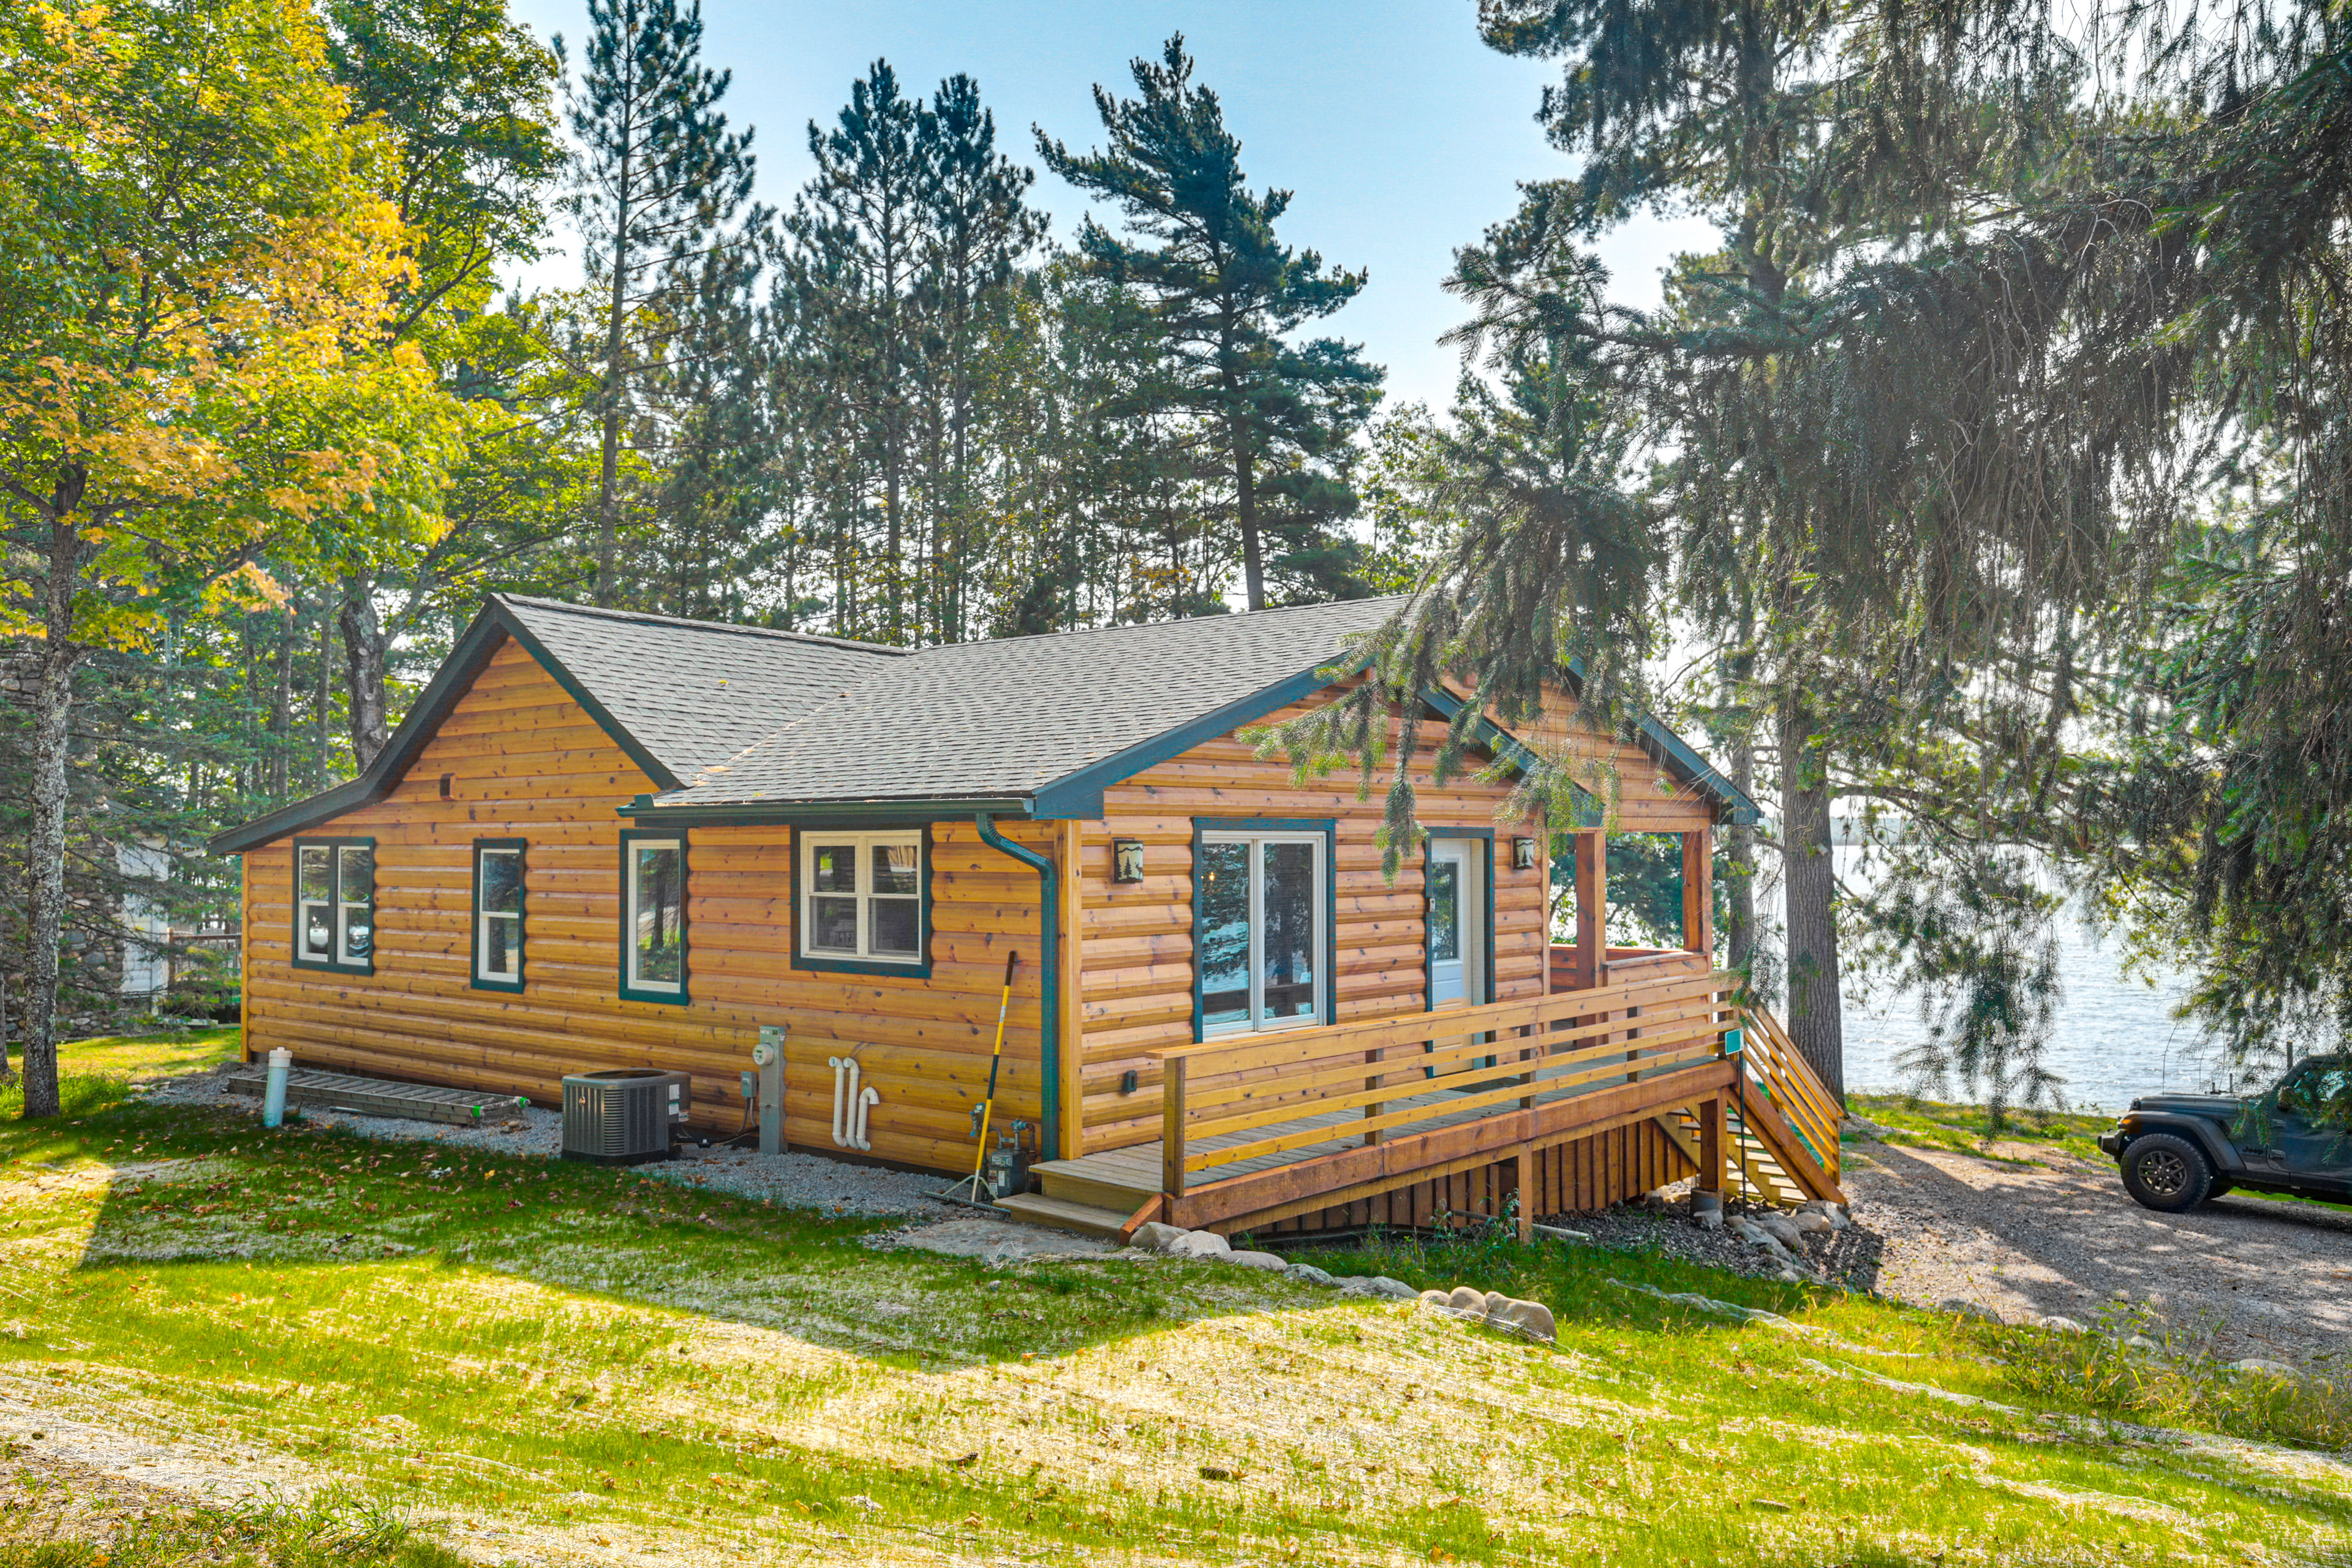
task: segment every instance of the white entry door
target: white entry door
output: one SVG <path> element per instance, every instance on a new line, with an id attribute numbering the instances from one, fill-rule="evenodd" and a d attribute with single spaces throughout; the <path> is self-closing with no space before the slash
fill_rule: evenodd
<path id="1" fill-rule="evenodd" d="M 1484 1003 L 1486 900 L 1484 889 L 1483 839 L 1433 837 L 1430 844 L 1427 875 L 1427 934 L 1432 1007 L 1473 1005 Z"/>

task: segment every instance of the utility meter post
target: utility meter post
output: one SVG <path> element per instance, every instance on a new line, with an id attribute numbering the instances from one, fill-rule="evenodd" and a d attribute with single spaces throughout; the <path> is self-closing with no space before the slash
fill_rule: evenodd
<path id="1" fill-rule="evenodd" d="M 777 1155 L 785 1152 L 784 1125 L 784 1047 L 787 1029 L 781 1026 L 761 1026 L 752 1058 L 759 1075 L 760 1152 L 764 1155 Z"/>

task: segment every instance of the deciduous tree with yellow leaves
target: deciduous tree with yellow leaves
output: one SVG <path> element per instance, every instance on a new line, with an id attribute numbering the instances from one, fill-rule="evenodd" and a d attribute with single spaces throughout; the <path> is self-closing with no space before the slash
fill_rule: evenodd
<path id="1" fill-rule="evenodd" d="M 452 450 L 457 412 L 419 354 L 386 330 L 411 262 L 398 208 L 383 197 L 377 133 L 348 113 L 316 16 L 298 0 L 162 0 L 109 7 L 35 0 L 0 16 L 0 73 L 13 87 L 0 109 L 0 529 L 6 544 L 0 633 L 26 644 L 33 773 L 25 1114 L 56 1114 L 55 983 L 64 905 L 67 778 L 76 667 L 97 648 L 142 647 L 179 605 L 272 600 L 278 591 L 258 561 L 308 561 L 341 553 L 355 534 L 430 535 L 439 525 L 440 468 Z"/>

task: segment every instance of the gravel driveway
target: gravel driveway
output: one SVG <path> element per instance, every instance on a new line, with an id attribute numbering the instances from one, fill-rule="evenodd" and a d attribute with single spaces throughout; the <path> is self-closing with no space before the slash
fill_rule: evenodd
<path id="1" fill-rule="evenodd" d="M 2153 1307 L 2175 1331 L 2195 1338 L 2217 1331 L 2213 1352 L 2227 1360 L 2251 1356 L 2300 1364 L 2352 1356 L 2352 1212 L 2234 1194 L 2187 1215 L 2162 1215 L 2142 1208 L 2125 1194 L 2113 1164 L 2025 1145 L 1996 1144 L 1994 1152 L 2035 1162 L 2012 1165 L 1937 1149 L 1871 1142 L 1853 1149 L 1845 1181 L 1854 1219 L 1881 1241 L 1874 1287 L 1883 1293 L 1931 1307 L 1957 1298 L 2011 1318 L 2054 1312 L 2089 1322 L 2118 1294 Z"/>

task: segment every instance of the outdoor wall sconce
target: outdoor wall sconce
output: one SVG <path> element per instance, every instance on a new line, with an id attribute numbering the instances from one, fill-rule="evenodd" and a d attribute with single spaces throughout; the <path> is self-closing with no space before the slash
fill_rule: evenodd
<path id="1" fill-rule="evenodd" d="M 1116 837 L 1113 841 L 1114 864 L 1112 880 L 1116 883 L 1138 883 L 1143 879 L 1143 844 L 1139 839 Z"/>
<path id="2" fill-rule="evenodd" d="M 1531 870 L 1537 868 L 1536 841 L 1530 837 L 1518 837 L 1512 840 L 1512 856 L 1514 868 L 1520 870 Z"/>
<path id="3" fill-rule="evenodd" d="M 1139 1082 L 1139 1075 L 1138 1069 L 1129 1069 L 1122 1073 L 1118 1092 L 1122 1095 L 1131 1095 L 1137 1091 Z"/>

